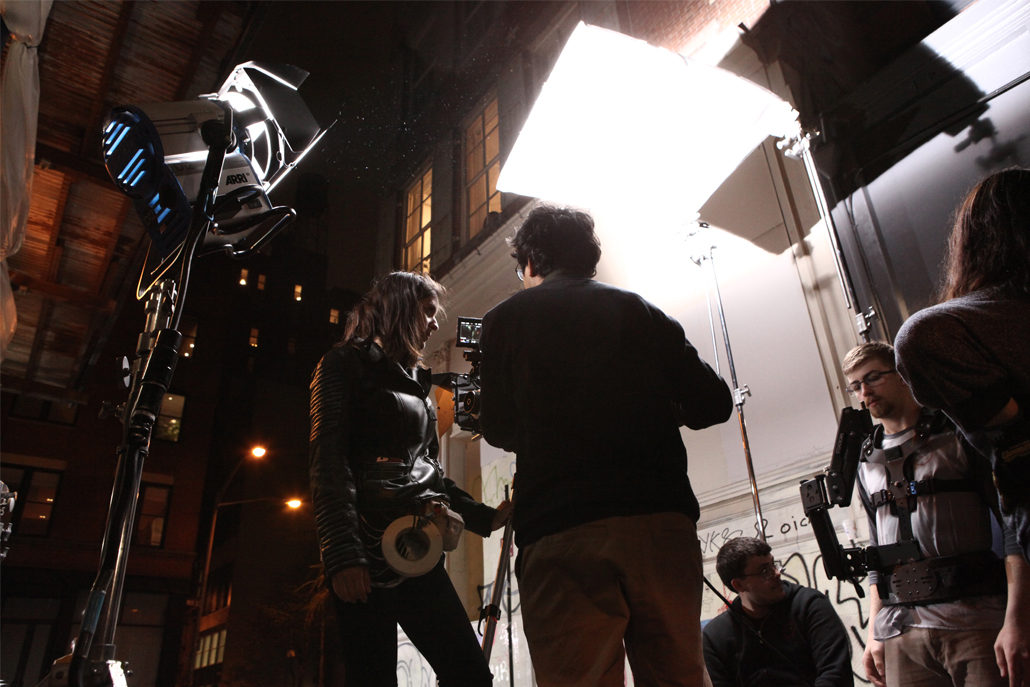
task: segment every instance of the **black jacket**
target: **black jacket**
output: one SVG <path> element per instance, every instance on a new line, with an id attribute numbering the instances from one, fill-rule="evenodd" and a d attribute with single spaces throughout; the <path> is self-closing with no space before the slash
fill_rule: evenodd
<path id="1" fill-rule="evenodd" d="M 764 619 L 741 618 L 744 614 L 740 597 L 734 600 L 731 611 L 727 611 L 710 621 L 703 629 L 704 656 L 713 687 L 853 687 L 854 679 L 851 664 L 850 642 L 843 623 L 825 595 L 816 590 L 784 581 L 787 591 L 786 598 L 775 606 L 771 614 Z M 741 624 L 747 622 L 761 633 L 761 639 Z"/>
<path id="2" fill-rule="evenodd" d="M 732 398 L 726 383 L 702 360 L 687 340 L 680 325 L 638 295 L 591 279 L 549 275 L 543 284 L 510 297 L 486 314 L 481 342 L 482 432 L 492 445 L 518 453 L 517 504 L 513 518 L 519 547 L 570 527 L 611 516 L 680 511 L 696 521 L 700 512 L 687 475 L 687 456 L 678 426 L 698 429 L 726 421 L 732 411 Z"/>
<path id="3" fill-rule="evenodd" d="M 387 585 L 400 579 L 386 565 L 381 555 L 381 533 L 395 518 L 418 513 L 422 504 L 435 498 L 445 501 L 466 520 L 466 529 L 488 537 L 496 510 L 478 503 L 444 476 L 438 460 L 439 450 L 435 409 L 429 398 L 431 371 L 418 367 L 413 378 L 399 364 L 388 361 L 380 347 L 373 343 L 360 346 L 346 345 L 329 350 L 315 369 L 311 384 L 310 478 L 313 505 L 322 558 L 327 578 L 346 567 L 368 565 L 374 585 Z"/>

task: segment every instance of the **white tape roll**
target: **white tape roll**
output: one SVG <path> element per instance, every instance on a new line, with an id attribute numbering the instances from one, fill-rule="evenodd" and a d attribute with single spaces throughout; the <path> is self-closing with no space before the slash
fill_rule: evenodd
<path id="1" fill-rule="evenodd" d="M 418 527 L 419 521 L 415 517 L 407 516 L 393 521 L 385 531 L 382 540 L 382 548 L 385 560 L 394 571 L 406 577 L 415 577 L 423 575 L 432 570 L 438 562 L 443 552 L 443 539 L 439 529 L 431 522 L 423 520 L 424 526 Z"/>

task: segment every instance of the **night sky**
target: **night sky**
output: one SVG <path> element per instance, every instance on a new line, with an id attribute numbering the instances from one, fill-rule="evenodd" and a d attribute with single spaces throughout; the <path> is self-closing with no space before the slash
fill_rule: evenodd
<path id="1" fill-rule="evenodd" d="M 298 177 L 305 172 L 325 175 L 329 181 L 329 207 L 317 222 L 302 217 L 289 231 L 305 237 L 314 231 L 323 232 L 329 256 L 328 287 L 338 286 L 363 293 L 373 277 L 378 210 L 388 161 L 385 153 L 396 133 L 398 112 L 387 99 L 391 59 L 397 60 L 397 40 L 393 27 L 394 12 L 403 4 L 392 2 L 350 2 L 336 1 L 308 2 L 284 0 L 272 3 L 254 39 L 240 61 L 255 60 L 290 63 L 311 73 L 299 91 L 322 127 L 338 119 L 336 125 L 273 194 L 274 203 L 292 205 Z"/>

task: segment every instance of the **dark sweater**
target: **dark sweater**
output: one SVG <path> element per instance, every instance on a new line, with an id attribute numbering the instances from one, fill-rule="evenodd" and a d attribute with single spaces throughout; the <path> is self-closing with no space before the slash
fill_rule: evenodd
<path id="1" fill-rule="evenodd" d="M 898 370 L 910 387 L 917 401 L 924 406 L 942 410 L 968 434 L 981 428 L 1004 408 L 1010 398 L 1015 398 L 1022 409 L 1030 406 L 1030 296 L 1007 296 L 997 289 L 986 289 L 916 312 L 904 323 L 895 340 Z"/>
<path id="2" fill-rule="evenodd" d="M 734 408 L 728 386 L 698 355 L 678 323 L 636 294 L 588 279 L 549 275 L 543 284 L 521 292 L 498 305 L 485 316 L 481 345 L 483 355 L 481 424 L 484 437 L 495 446 L 518 453 L 518 505 L 513 516 L 517 543 L 520 547 L 571 527 L 608 517 L 679 511 L 697 521 L 700 511 L 687 475 L 687 454 L 678 428 L 682 423 L 695 430 L 726 421 Z"/>
<path id="3" fill-rule="evenodd" d="M 740 598 L 734 600 L 732 608 L 709 622 L 703 632 L 705 662 L 714 687 L 802 687 L 807 684 L 816 687 L 854 687 L 854 678 L 851 666 L 850 643 L 844 626 L 826 596 L 813 589 L 784 581 L 787 591 L 786 598 L 774 607 L 770 615 L 762 619 L 740 619 L 745 615 Z M 743 626 L 741 622 L 748 622 L 761 634 L 761 639 Z"/>

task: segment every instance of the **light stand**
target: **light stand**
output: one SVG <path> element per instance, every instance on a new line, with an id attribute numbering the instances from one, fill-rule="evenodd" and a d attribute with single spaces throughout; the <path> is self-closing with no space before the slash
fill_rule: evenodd
<path id="1" fill-rule="evenodd" d="M 692 262 L 701 267 L 704 262 L 708 262 L 715 293 L 721 328 L 733 389 L 733 398 L 737 413 L 756 519 L 756 529 L 762 542 L 766 540 L 765 521 L 762 512 L 743 409 L 746 397 L 752 395 L 747 385 L 739 386 L 738 384 L 721 294 L 715 267 L 714 256 L 715 246 L 708 246 L 703 254 L 691 257 Z M 717 373 L 721 373 L 718 358 L 714 321 L 712 315 L 710 297 L 706 280 L 706 298 L 712 334 L 713 348 Z M 698 222 L 699 228 L 708 228 L 708 223 Z"/>
<path id="2" fill-rule="evenodd" d="M 265 192 L 293 168 L 322 134 L 295 92 L 307 73 L 292 67 L 249 63 L 238 66 L 219 94 L 191 102 L 114 108 L 103 132 L 104 163 L 116 187 L 131 199 L 151 238 L 158 265 L 144 267 L 136 297 L 146 300 L 147 320 L 131 367 L 124 361 L 129 397 L 119 410 L 124 429 L 97 576 L 92 587 L 72 654 L 57 660 L 43 683 L 55 687 L 126 687 L 124 664 L 115 659 L 115 640 L 143 466 L 179 354 L 183 336 L 178 330 L 194 258 L 212 250 L 223 250 L 235 257 L 249 256 L 296 216 L 291 208 L 270 206 Z M 279 164 L 262 167 L 260 175 L 254 164 L 260 141 L 268 141 L 275 131 L 281 147 L 272 149 Z M 288 126 L 308 147 L 296 154 L 272 110 L 276 102 L 285 102 Z M 260 107 L 229 104 L 244 92 L 253 93 Z M 276 101 L 273 81 L 288 92 Z"/>

